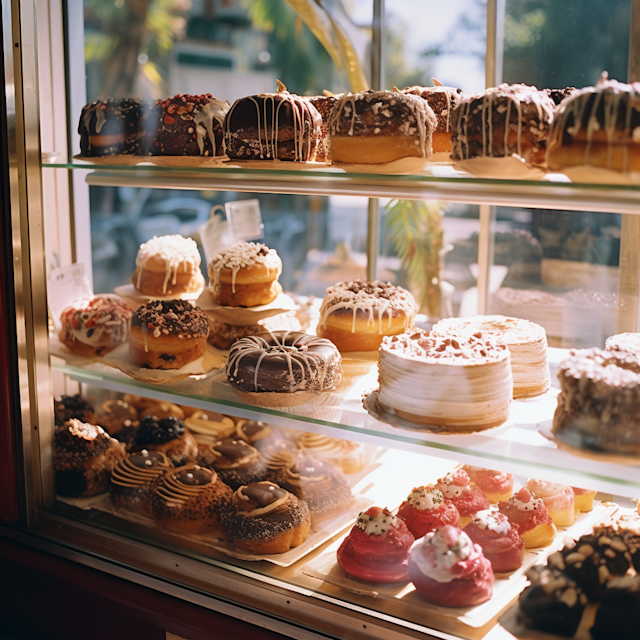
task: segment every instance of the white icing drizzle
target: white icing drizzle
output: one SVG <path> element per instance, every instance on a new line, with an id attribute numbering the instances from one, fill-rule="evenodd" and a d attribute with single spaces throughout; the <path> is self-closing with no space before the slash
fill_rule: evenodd
<path id="1" fill-rule="evenodd" d="M 402 93 L 407 93 L 420 96 L 427 101 L 426 95 L 433 94 L 443 94 L 447 102 L 446 115 L 443 109 L 441 113 L 434 114 L 439 118 L 442 113 L 446 116 L 445 131 L 450 133 L 451 111 L 454 106 L 452 99 L 454 95 L 458 94 L 459 90 L 454 87 L 449 87 L 442 84 L 437 79 L 433 78 L 434 87 L 429 87 L 415 86 L 403 88 Z M 394 91 L 398 90 L 394 86 Z"/>
<path id="2" fill-rule="evenodd" d="M 163 283 L 163 294 L 167 293 L 168 284 L 176 285 L 178 270 L 183 268 L 186 273 L 193 274 L 199 271 L 201 259 L 196 242 L 190 238 L 185 238 L 180 235 L 168 235 L 166 236 L 155 236 L 150 240 L 140 246 L 136 259 L 136 265 L 138 273 L 136 288 L 140 287 L 143 269 L 147 268 L 149 261 L 155 258 L 163 260 L 165 264 L 165 277 Z"/>
<path id="3" fill-rule="evenodd" d="M 219 100 L 215 98 L 211 98 L 206 104 L 196 110 L 193 116 L 193 120 L 196 125 L 196 137 L 199 149 L 201 155 L 205 155 L 204 140 L 206 135 L 211 143 L 212 150 L 212 154 L 216 155 L 216 141 L 214 131 L 214 119 L 222 126 L 224 122 L 226 114 L 229 110 L 230 106 L 228 102 Z"/>
<path id="4" fill-rule="evenodd" d="M 488 529 L 501 536 L 505 536 L 511 531 L 511 526 L 506 516 L 498 512 L 489 510 L 478 511 L 473 517 L 472 521 L 475 525 L 484 530 Z"/>

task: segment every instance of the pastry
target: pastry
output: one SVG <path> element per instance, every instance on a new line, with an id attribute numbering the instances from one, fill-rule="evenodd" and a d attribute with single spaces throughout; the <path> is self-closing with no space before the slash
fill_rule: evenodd
<path id="1" fill-rule="evenodd" d="M 56 493 L 61 496 L 77 498 L 91 497 L 107 491 L 112 469 L 126 456 L 124 445 L 112 438 L 100 427 L 72 418 L 60 426 L 55 427 L 53 442 L 53 465 L 55 480 Z"/>
<path id="2" fill-rule="evenodd" d="M 320 310 L 320 317 L 317 330 L 319 336 L 331 340 L 341 352 L 377 351 L 384 336 L 400 334 L 413 325 L 413 321 L 417 311 L 414 297 L 403 288 L 379 281 L 355 281 L 353 282 L 341 282 L 328 288 Z"/>
<path id="3" fill-rule="evenodd" d="M 204 278 L 200 270 L 201 257 L 197 245 L 194 240 L 177 235 L 155 236 L 140 246 L 136 259 L 136 268 L 132 276 L 131 281 L 137 291 L 142 295 L 155 297 L 162 296 L 177 296 L 190 293 L 196 295 L 204 288 Z"/>
<path id="4" fill-rule="evenodd" d="M 321 96 L 311 96 L 307 98 L 317 110 L 321 117 L 320 132 L 315 160 L 318 162 L 326 162 L 329 157 L 329 147 L 328 124 L 331 113 L 337 101 L 336 95 L 323 95 Z"/>
<path id="5" fill-rule="evenodd" d="M 184 411 L 178 405 L 168 402 L 158 402 L 158 403 L 150 405 L 140 412 L 140 418 L 143 419 L 150 416 L 157 420 L 169 417 L 174 417 L 181 421 L 185 419 Z"/>
<path id="6" fill-rule="evenodd" d="M 150 155 L 177 156 L 197 156 L 212 157 L 224 155 L 223 146 L 223 125 L 225 116 L 229 109 L 229 103 L 212 97 L 211 94 L 199 95 L 182 95 L 178 94 L 173 97 L 156 101 L 149 118 L 152 125 L 148 126 L 146 151 Z"/>
<path id="7" fill-rule="evenodd" d="M 330 158 L 332 163 L 353 164 L 382 164 L 405 158 L 417 157 L 428 161 L 431 155 L 432 136 L 437 126 L 437 119 L 427 102 L 417 96 L 398 92 L 369 90 L 356 93 L 342 93 L 332 111 L 328 124 L 330 140 Z"/>
<path id="8" fill-rule="evenodd" d="M 140 124 L 143 118 L 143 110 L 148 107 L 136 99 L 107 99 L 93 102 L 83 107 L 80 118 L 78 129 L 80 140 L 81 155 L 85 157 L 97 157 L 116 154 L 143 155 L 144 141 L 144 131 Z"/>
<path id="9" fill-rule="evenodd" d="M 460 318 L 447 318 L 436 323 L 432 329 L 431 336 L 456 338 L 471 337 L 478 332 L 500 344 L 506 345 L 510 351 L 513 382 L 513 398 L 522 398 L 544 394 L 550 387 L 550 377 L 547 359 L 547 341 L 544 329 L 540 326 L 526 320 L 494 315 L 496 316 L 476 316 Z"/>
<path id="10" fill-rule="evenodd" d="M 583 88 L 561 102 L 557 109 L 549 137 L 547 160 L 550 169 L 559 170 L 571 167 L 585 165 L 626 173 L 640 171 L 640 159 L 636 153 L 637 137 L 634 133 L 640 122 L 640 86 L 637 82 L 630 85 L 608 79 L 607 73 L 603 72 L 596 86 Z"/>
<path id="11" fill-rule="evenodd" d="M 133 315 L 129 348 L 130 355 L 134 362 L 141 367 L 156 369 L 179 369 L 203 356 L 205 352 L 208 332 L 208 323 L 206 315 L 198 308 L 185 301 L 175 300 L 162 301 L 156 300 L 140 307 Z"/>
<path id="12" fill-rule="evenodd" d="M 590 490 L 572 487 L 575 498 L 575 507 L 580 512 L 590 512 L 593 508 L 593 501 L 597 492 Z"/>
<path id="13" fill-rule="evenodd" d="M 416 540 L 429 533 L 435 531 L 448 524 L 459 527 L 460 516 L 456 508 L 450 500 L 445 500 L 441 491 L 431 485 L 415 487 L 409 494 L 398 510 L 398 517 L 403 520 Z"/>
<path id="14" fill-rule="evenodd" d="M 332 438 L 318 434 L 310 433 L 302 433 L 297 439 L 297 443 L 301 450 L 313 457 L 329 462 L 346 474 L 351 474 L 361 472 L 365 465 L 366 448 L 364 444 L 346 440 Z"/>
<path id="15" fill-rule="evenodd" d="M 353 495 L 343 474 L 328 463 L 311 457 L 303 453 L 287 451 L 279 451 L 271 453 L 267 458 L 267 474 L 266 479 L 277 484 L 306 502 L 309 508 L 313 521 L 317 522 L 344 514 L 353 502 Z"/>
<path id="16" fill-rule="evenodd" d="M 215 347 L 222 350 L 228 350 L 235 342 L 241 338 L 257 335 L 269 331 L 280 331 L 284 330 L 295 331 L 301 331 L 302 325 L 293 312 L 282 313 L 259 320 L 256 324 L 252 324 L 247 326 L 238 326 L 227 324 L 216 319 L 211 312 L 207 312 L 207 316 L 209 321 L 209 332 L 208 341 Z"/>
<path id="17" fill-rule="evenodd" d="M 312 161 L 316 159 L 316 154 L 321 132 L 322 117 L 308 99 L 290 94 L 279 80 L 277 93 L 264 93 L 239 99 L 233 104 L 227 114 L 224 125 L 226 152 L 229 158 L 237 160 L 263 160 Z"/>
<path id="18" fill-rule="evenodd" d="M 475 514 L 470 522 L 464 527 L 464 531 L 474 544 L 478 544 L 482 549 L 484 556 L 490 561 L 494 573 L 510 573 L 520 568 L 523 564 L 525 546 L 524 541 L 518 533 L 518 525 L 510 523 L 506 516 L 496 511 L 482 511 Z"/>
<path id="19" fill-rule="evenodd" d="M 458 528 L 446 524 L 443 528 L 428 534 L 416 543 L 411 550 L 409 561 L 409 575 L 418 593 L 431 603 L 447 607 L 469 607 L 481 604 L 489 600 L 493 593 L 494 577 L 490 562 L 484 556 L 480 546 L 473 543 L 467 535 Z"/>
<path id="20" fill-rule="evenodd" d="M 605 344 L 605 350 L 610 351 L 623 352 L 631 354 L 637 358 L 640 358 L 640 333 L 622 333 L 607 337 Z"/>
<path id="21" fill-rule="evenodd" d="M 148 407 L 158 403 L 157 399 L 148 398 L 133 394 L 124 394 L 122 399 L 129 404 L 135 408 L 139 411 L 145 410 Z"/>
<path id="22" fill-rule="evenodd" d="M 378 401 L 382 408 L 412 422 L 428 425 L 474 431 L 502 425 L 508 419 L 513 387 L 509 352 L 506 346 L 497 344 L 480 332 L 468 338 L 439 338 L 417 329 L 400 335 L 385 338 L 380 348 L 379 385 Z"/>
<path id="23" fill-rule="evenodd" d="M 174 417 L 163 418 L 159 420 L 152 416 L 147 416 L 141 422 L 135 433 L 135 446 L 138 451 L 145 449 L 149 451 L 158 451 L 165 454 L 176 467 L 182 466 L 197 461 L 198 447 L 194 438 L 181 421 Z"/>
<path id="24" fill-rule="evenodd" d="M 190 464 L 165 473 L 154 485 L 151 500 L 152 515 L 160 527 L 179 533 L 198 534 L 211 533 L 216 534 L 220 533 L 220 524 L 221 512 L 228 508 L 232 495 L 231 489 L 219 480 L 215 471 Z"/>
<path id="25" fill-rule="evenodd" d="M 640 514 L 631 514 L 615 515 L 611 517 L 603 523 L 599 524 L 594 527 L 594 535 L 599 536 L 604 536 L 611 539 L 617 537 L 621 539 L 628 549 L 630 556 L 631 562 L 637 573 L 640 573 Z"/>
<path id="26" fill-rule="evenodd" d="M 236 425 L 234 421 L 229 417 L 219 413 L 197 410 L 184 420 L 185 425 L 194 436 L 199 445 L 209 445 L 231 437 L 235 434 Z"/>
<path id="27" fill-rule="evenodd" d="M 306 539 L 310 529 L 311 521 L 309 510 L 306 503 L 287 491 L 270 482 L 264 481 L 239 487 L 233 495 L 229 508 L 221 514 L 221 523 L 226 535 L 230 537 L 236 546 L 253 554 L 274 554 L 283 553 L 302 544 Z"/>
<path id="28" fill-rule="evenodd" d="M 631 558 L 628 546 L 620 536 L 611 537 L 605 535 L 587 534 L 576 541 L 570 540 L 563 549 L 550 555 L 547 561 L 549 566 L 562 571 L 577 583 L 590 601 L 595 602 L 601 598 L 607 583 L 612 579 L 618 576 L 624 576 L 631 566 Z"/>
<path id="29" fill-rule="evenodd" d="M 109 494 L 112 502 L 116 508 L 128 510 L 151 516 L 151 495 L 153 491 L 152 485 L 156 480 L 175 467 L 162 452 L 149 452 L 143 449 L 140 453 L 131 455 L 117 464 L 112 471 L 109 486 Z"/>
<path id="30" fill-rule="evenodd" d="M 242 401 L 262 406 L 292 406 L 310 401 L 322 393 L 334 390 L 342 380 L 342 370 L 340 353 L 334 345 L 328 340 L 300 332 L 274 332 L 241 339 L 232 345 L 226 365 L 227 378 Z"/>
<path id="31" fill-rule="evenodd" d="M 78 300 L 63 310 L 60 317 L 61 327 L 59 338 L 60 342 L 73 352 L 79 355 L 90 357 L 103 356 L 128 340 L 133 312 L 118 295 L 110 294 L 101 294 L 92 297 Z"/>
<path id="32" fill-rule="evenodd" d="M 111 399 L 106 401 L 101 405 L 96 424 L 101 426 L 111 435 L 113 435 L 125 427 L 131 426 L 138 421 L 138 411 L 128 403 L 121 399 Z"/>
<path id="33" fill-rule="evenodd" d="M 208 266 L 209 288 L 214 302 L 220 305 L 250 307 L 272 303 L 283 290 L 277 280 L 282 270 L 282 263 L 277 253 L 263 244 L 250 242 L 237 242 L 215 256 Z"/>
<path id="34" fill-rule="evenodd" d="M 514 479 L 512 474 L 478 467 L 470 465 L 464 465 L 463 468 L 470 478 L 471 486 L 475 486 L 486 496 L 490 503 L 495 504 L 501 501 L 505 501 L 509 500 L 513 493 Z"/>
<path id="35" fill-rule="evenodd" d="M 498 511 L 506 516 L 511 524 L 518 526 L 518 532 L 525 543 L 525 548 L 545 547 L 552 543 L 557 533 L 555 525 L 549 515 L 542 499 L 534 497 L 526 488 L 523 488 L 507 501 L 498 503 Z"/>
<path id="36" fill-rule="evenodd" d="M 557 527 L 567 527 L 573 525 L 579 512 L 575 504 L 575 495 L 571 487 L 559 484 L 543 481 L 533 479 L 529 479 L 526 484 L 526 488 L 537 498 L 542 498 L 549 515 Z"/>
<path id="37" fill-rule="evenodd" d="M 79 393 L 71 396 L 67 395 L 58 396 L 54 400 L 54 414 L 56 426 L 61 426 L 72 418 L 76 418 L 82 422 L 93 424 L 97 424 L 97 415 L 92 405 L 84 398 Z"/>
<path id="38" fill-rule="evenodd" d="M 502 84 L 488 89 L 484 93 L 464 96 L 452 111 L 453 147 L 452 159 L 459 161 L 475 158 L 509 158 L 515 154 L 531 165 L 544 166 L 549 127 L 553 119 L 554 103 L 548 95 L 534 87 L 518 84 L 514 85 Z"/>
<path id="39" fill-rule="evenodd" d="M 609 581 L 603 594 L 601 603 L 596 614 L 595 623 L 590 630 L 591 637 L 595 640 L 609 640 L 613 638 L 631 638 L 637 631 L 637 616 L 640 605 L 640 575 L 613 578 Z"/>
<path id="40" fill-rule="evenodd" d="M 264 480 L 266 473 L 266 463 L 257 450 L 242 440 L 230 440 L 220 441 L 200 449 L 199 458 L 199 463 L 208 468 L 215 469 L 223 482 L 235 490 L 241 486 Z"/>
<path id="41" fill-rule="evenodd" d="M 561 391 L 558 397 L 558 404 L 554 414 L 552 432 L 563 442 L 575 447 L 631 455 L 640 453 L 640 424 L 635 418 L 640 401 L 640 363 L 637 358 L 627 352 L 609 351 L 593 348 L 585 350 L 571 350 L 568 358 L 561 363 L 558 372 Z"/>
<path id="42" fill-rule="evenodd" d="M 564 87 L 566 88 L 556 89 L 547 88 L 543 90 L 552 100 L 556 106 L 560 104 L 564 99 L 570 96 L 579 91 L 576 87 Z"/>
<path id="43" fill-rule="evenodd" d="M 529 628 L 567 637 L 572 637 L 576 632 L 580 623 L 587 602 L 587 598 L 575 581 L 557 569 L 544 566 L 536 566 L 529 569 L 526 574 L 531 583 L 521 594 L 519 601 L 518 621 Z"/>
<path id="44" fill-rule="evenodd" d="M 250 420 L 239 420 L 235 427 L 235 437 L 246 442 L 255 448 L 263 455 L 277 452 L 292 448 L 291 443 L 281 435 L 277 429 L 260 421 Z"/>
<path id="45" fill-rule="evenodd" d="M 449 500 L 456 508 L 460 516 L 460 528 L 464 528 L 477 512 L 485 510 L 489 508 L 489 501 L 479 489 L 471 486 L 469 477 L 463 469 L 459 469 L 450 473 L 438 480 L 436 487 L 442 494 L 445 500 Z"/>
<path id="46" fill-rule="evenodd" d="M 409 578 L 408 568 L 409 554 L 414 538 L 407 528 L 403 520 L 392 515 L 390 511 L 374 506 L 359 515 L 358 520 L 337 550 L 337 561 L 341 568 L 349 575 L 366 582 L 385 583 L 408 582 Z"/>
<path id="47" fill-rule="evenodd" d="M 401 92 L 417 95 L 424 99 L 429 105 L 437 119 L 437 125 L 432 137 L 432 148 L 433 154 L 445 154 L 443 159 L 449 159 L 452 148 L 451 114 L 462 97 L 461 88 L 448 87 L 433 79 L 434 87 L 413 86 L 404 88 Z"/>

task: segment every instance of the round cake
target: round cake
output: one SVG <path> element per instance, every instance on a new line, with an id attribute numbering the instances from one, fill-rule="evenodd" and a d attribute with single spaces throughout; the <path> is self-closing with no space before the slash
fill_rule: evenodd
<path id="1" fill-rule="evenodd" d="M 640 359 L 640 333 L 630 333 L 617 334 L 606 339 L 605 348 L 607 351 L 622 352 L 630 354 Z"/>
<path id="2" fill-rule="evenodd" d="M 513 386 L 509 350 L 505 345 L 497 343 L 481 332 L 469 337 L 447 338 L 432 336 L 421 330 L 413 330 L 400 335 L 385 338 L 380 349 L 379 382 L 379 402 L 384 409 L 410 421 L 422 424 L 469 430 L 485 429 L 503 424 L 508 418 Z"/>
<path id="3" fill-rule="evenodd" d="M 448 318 L 440 321 L 433 327 L 431 335 L 451 338 L 470 337 L 479 332 L 508 347 L 511 358 L 511 367 L 513 378 L 513 398 L 520 398 L 536 396 L 544 393 L 550 388 L 550 377 L 547 359 L 547 343 L 545 331 L 542 327 L 526 320 L 495 315 L 493 316 L 477 316 L 461 318 Z"/>
<path id="4" fill-rule="evenodd" d="M 593 348 L 584 350 L 572 350 L 569 357 L 561 363 L 558 372 L 561 390 L 553 420 L 552 432 L 565 443 L 576 447 L 632 455 L 640 454 L 640 422 L 638 418 L 640 406 L 640 363 L 636 356 L 625 352 L 609 351 Z"/>

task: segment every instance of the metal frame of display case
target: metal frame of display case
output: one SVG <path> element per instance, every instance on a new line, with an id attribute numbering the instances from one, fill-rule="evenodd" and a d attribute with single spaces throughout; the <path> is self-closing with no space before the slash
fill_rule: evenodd
<path id="1" fill-rule="evenodd" d="M 18 377 L 22 423 L 18 427 L 22 448 L 22 479 L 26 495 L 22 527 L 0 526 L 2 535 L 191 602 L 295 637 L 314 638 L 348 633 L 350 637 L 369 637 L 391 639 L 455 636 L 381 614 L 376 616 L 371 610 L 264 575 L 257 576 L 249 567 L 230 567 L 215 559 L 206 560 L 196 549 L 174 548 L 167 542 L 162 548 L 55 513 L 51 449 L 53 426 L 51 364 L 49 355 L 41 159 L 34 2 L 27 0 L 1 0 L 9 145 L 9 170 L 15 294 L 17 317 Z M 432 199 L 490 205 L 564 208 L 568 210 L 606 211 L 629 214 L 640 214 L 640 188 L 497 180 L 449 179 L 440 177 L 340 175 L 327 171 L 300 172 L 294 176 L 284 172 L 222 169 L 203 171 L 105 167 L 93 170 L 86 178 L 90 184 L 225 190 L 276 193 L 331 194 Z M 625 294 L 621 326 L 636 331 L 640 265 L 640 217 L 624 215 L 620 294 Z M 496 78 L 499 21 L 505 0 L 489 0 L 489 42 L 486 68 Z M 370 207 L 369 273 L 373 273 L 377 251 L 375 206 Z M 636 52 L 640 0 L 633 0 L 632 50 Z M 43 170 L 65 169 L 86 172 L 86 165 L 59 163 Z M 332 429 L 331 425 L 307 423 L 310 430 Z M 468 448 L 466 459 L 473 461 L 485 459 Z M 344 432 L 340 437 L 365 438 L 366 434 Z M 262 415 L 258 409 L 245 407 L 246 415 Z M 485 233 L 489 234 L 490 215 L 482 220 Z M 408 442 L 404 446 L 419 449 L 419 442 Z M 214 400 L 202 406 L 222 406 Z M 630 73 L 636 74 L 637 67 L 632 65 Z"/>

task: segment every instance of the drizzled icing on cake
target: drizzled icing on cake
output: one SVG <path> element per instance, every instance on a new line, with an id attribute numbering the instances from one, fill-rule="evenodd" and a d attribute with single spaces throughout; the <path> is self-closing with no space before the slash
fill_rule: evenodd
<path id="1" fill-rule="evenodd" d="M 133 455 L 119 463 L 112 471 L 111 480 L 112 483 L 123 487 L 134 488 L 151 482 L 162 475 L 173 466 L 166 456 L 160 452 L 148 452 L 144 450 L 139 454 Z"/>
<path id="2" fill-rule="evenodd" d="M 77 340 L 85 344 L 95 345 L 99 343 L 105 335 L 110 336 L 115 342 L 122 343 L 128 338 L 131 318 L 134 313 L 119 296 L 112 294 L 100 294 L 90 298 L 83 298 L 62 310 L 61 318 L 64 325 L 66 321 L 66 330 L 73 340 Z"/>
<path id="3" fill-rule="evenodd" d="M 283 83 L 277 80 L 278 86 L 277 93 L 266 93 L 239 99 L 233 105 L 225 118 L 225 145 L 230 146 L 232 134 L 231 128 L 231 119 L 238 104 L 248 101 L 255 105 L 256 113 L 257 140 L 259 145 L 259 159 L 278 159 L 279 154 L 278 137 L 281 125 L 288 122 L 283 106 L 288 105 L 292 114 L 294 133 L 294 161 L 308 161 L 312 159 L 312 153 L 315 149 L 314 140 L 319 138 L 322 119 L 315 107 L 306 99 L 289 93 Z M 267 104 L 271 104 L 271 120 L 268 121 Z M 284 123 L 281 123 L 281 109 L 283 113 Z"/>
<path id="4" fill-rule="evenodd" d="M 211 97 L 202 107 L 196 110 L 193 119 L 196 125 L 196 137 L 201 156 L 205 155 L 204 142 L 205 136 L 208 137 L 212 147 L 214 156 L 216 151 L 216 141 L 214 131 L 214 121 L 223 126 L 225 117 L 230 107 L 229 102 L 220 100 Z"/>
<path id="5" fill-rule="evenodd" d="M 243 502 L 250 502 L 259 506 L 243 513 L 248 517 L 255 517 L 264 515 L 277 509 L 285 503 L 289 495 L 287 491 L 270 482 L 265 481 L 239 487 L 235 495 Z"/>
<path id="6" fill-rule="evenodd" d="M 434 487 L 430 486 L 422 486 L 413 489 L 407 497 L 407 503 L 415 509 L 422 511 L 427 511 L 436 508 L 444 503 L 444 497 L 442 492 Z"/>
<path id="7" fill-rule="evenodd" d="M 382 535 L 392 527 L 397 526 L 397 518 L 391 514 L 390 510 L 386 509 L 369 509 L 368 511 L 360 513 L 356 522 L 356 526 L 368 535 Z"/>
<path id="8" fill-rule="evenodd" d="M 439 128 L 443 128 L 445 132 L 451 132 L 451 112 L 460 98 L 462 93 L 459 88 L 445 86 L 433 77 L 434 87 L 413 86 L 411 87 L 405 87 L 402 91 L 402 93 L 417 95 L 428 101 L 436 116 L 439 122 Z M 428 100 L 433 95 L 444 97 L 446 102 L 446 108 L 436 110 L 435 100 Z M 394 87 L 394 92 L 398 89 Z"/>
<path id="9" fill-rule="evenodd" d="M 489 510 L 478 511 L 472 518 L 472 521 L 475 525 L 484 530 L 489 530 L 501 536 L 505 536 L 511 531 L 511 526 L 506 516 L 498 512 Z"/>
<path id="10" fill-rule="evenodd" d="M 162 498 L 165 503 L 169 506 L 180 507 L 192 498 L 207 490 L 209 486 L 216 482 L 217 478 L 217 474 L 213 471 L 199 466 L 195 464 L 190 464 L 177 469 L 161 478 L 155 489 L 155 493 Z"/>
<path id="11" fill-rule="evenodd" d="M 383 333 L 385 323 L 390 328 L 395 311 L 403 311 L 405 315 L 404 328 L 411 326 L 416 312 L 415 300 L 411 294 L 403 288 L 379 281 L 358 281 L 342 282 L 328 288 L 320 310 L 320 325 L 324 325 L 328 316 L 344 309 L 352 311 L 352 333 L 356 328 L 356 317 L 359 312 L 367 315 L 367 326 L 377 326 L 379 333 Z"/>
<path id="12" fill-rule="evenodd" d="M 476 94 L 465 97 L 459 105 L 457 116 L 453 121 L 454 135 L 454 157 L 464 160 L 473 157 L 469 139 L 469 122 L 471 116 L 481 110 L 482 156 L 497 157 L 507 157 L 511 155 L 509 136 L 513 126 L 511 119 L 512 109 L 517 113 L 517 122 L 515 126 L 517 133 L 516 154 L 522 157 L 522 135 L 525 128 L 540 142 L 544 142 L 544 131 L 553 120 L 554 104 L 550 97 L 536 88 L 521 84 L 510 85 L 503 83 L 497 87 L 489 88 L 482 94 Z M 504 133 L 503 144 L 494 147 L 493 122 L 493 110 L 500 115 L 504 114 Z M 534 105 L 538 117 L 537 122 L 526 121 L 531 115 L 523 118 L 523 105 Z"/>
<path id="13" fill-rule="evenodd" d="M 208 270 L 211 292 L 218 285 L 221 271 L 228 268 L 232 274 L 232 292 L 236 291 L 235 286 L 237 274 L 241 269 L 250 268 L 257 265 L 263 265 L 270 270 L 276 270 L 279 276 L 282 269 L 282 263 L 275 249 L 269 249 L 265 244 L 241 241 L 232 245 L 214 257 L 209 265 Z"/>
<path id="14" fill-rule="evenodd" d="M 199 270 L 201 260 L 197 245 L 194 240 L 177 235 L 168 235 L 166 236 L 155 236 L 147 242 L 141 245 L 136 258 L 136 265 L 138 269 L 137 288 L 141 287 L 142 270 L 148 267 L 148 263 L 153 259 L 162 259 L 165 264 L 165 277 L 163 283 L 163 294 L 166 294 L 168 284 L 176 285 L 177 281 L 178 269 L 183 268 L 186 273 L 193 274 Z"/>

